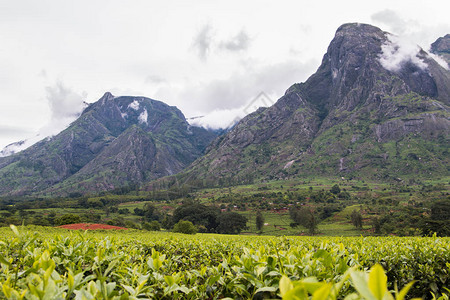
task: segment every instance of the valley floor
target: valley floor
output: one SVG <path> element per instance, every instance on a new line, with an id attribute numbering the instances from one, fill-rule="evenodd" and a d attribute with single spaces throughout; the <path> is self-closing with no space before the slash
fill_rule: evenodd
<path id="1" fill-rule="evenodd" d="M 148 228 L 148 223 L 157 221 L 157 226 L 170 231 L 174 224 L 173 215 L 179 207 L 195 204 L 215 209 L 223 213 L 236 213 L 247 218 L 246 227 L 240 229 L 241 234 L 283 236 L 292 235 L 349 236 L 389 235 L 410 236 L 432 235 L 436 231 L 441 237 L 450 233 L 450 222 L 448 218 L 450 207 L 450 178 L 446 177 L 439 180 L 385 183 L 367 182 L 363 180 L 356 180 L 317 178 L 277 181 L 229 187 L 205 188 L 201 189 L 183 186 L 153 191 L 130 190 L 122 194 L 106 193 L 97 195 L 62 198 L 0 199 L 0 226 L 28 224 L 55 226 L 73 223 L 98 223 L 131 228 Z M 302 216 L 314 218 L 314 226 L 310 226 L 301 220 Z M 258 229 L 256 222 L 258 212 L 262 215 L 263 225 Z M 202 231 L 202 223 L 194 224 Z M 213 229 L 208 232 L 219 232 Z M 292 212 L 297 211 L 297 216 Z"/>

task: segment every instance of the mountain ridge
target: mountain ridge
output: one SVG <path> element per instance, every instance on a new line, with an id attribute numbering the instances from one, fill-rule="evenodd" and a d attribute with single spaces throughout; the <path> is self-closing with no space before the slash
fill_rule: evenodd
<path id="1" fill-rule="evenodd" d="M 404 59 L 398 69 L 389 70 L 382 64 L 383 52 L 391 44 L 395 55 L 401 45 L 395 45 L 390 34 L 368 24 L 350 23 L 339 27 L 317 71 L 304 82 L 292 85 L 280 99 L 271 107 L 247 116 L 225 135 L 215 140 L 204 155 L 195 161 L 181 178 L 239 178 L 238 182 L 244 178 L 261 180 L 280 179 L 302 176 L 340 176 L 359 177 L 386 180 L 414 174 L 419 177 L 435 174 L 448 174 L 448 153 L 446 149 L 448 144 L 450 87 L 449 73 L 418 47 L 415 59 Z"/>
<path id="2" fill-rule="evenodd" d="M 77 120 L 55 137 L 41 141 L 26 150 L 8 157 L 0 158 L 0 195 L 59 195 L 73 192 L 92 193 L 109 190 L 128 185 L 143 185 L 143 189 L 152 189 L 154 181 L 171 176 L 179 183 L 203 182 L 213 186 L 219 182 L 232 184 L 313 176 L 363 178 L 386 181 L 402 178 L 412 180 L 434 176 L 448 176 L 449 157 L 448 152 L 450 125 L 450 72 L 441 66 L 421 48 L 415 46 L 414 53 L 402 51 L 404 46 L 398 38 L 372 25 L 349 22 L 339 27 L 325 54 L 317 71 L 304 82 L 292 84 L 275 104 L 267 108 L 261 108 L 245 117 L 221 136 L 201 128 L 189 125 L 181 111 L 162 102 L 148 98 L 127 96 L 115 97 L 108 91 L 96 102 L 89 105 Z M 432 51 L 445 51 L 441 40 Z"/>
<path id="3" fill-rule="evenodd" d="M 144 97 L 115 97 L 107 91 L 97 102 L 90 104 L 69 127 L 54 137 L 41 141 L 21 152 L 0 160 L 0 194 L 23 195 L 35 192 L 42 193 L 68 193 L 72 191 L 82 190 L 86 192 L 97 192 L 137 183 L 176 173 L 180 171 L 201 154 L 203 150 L 215 135 L 201 128 L 190 126 L 181 111 L 162 102 Z"/>

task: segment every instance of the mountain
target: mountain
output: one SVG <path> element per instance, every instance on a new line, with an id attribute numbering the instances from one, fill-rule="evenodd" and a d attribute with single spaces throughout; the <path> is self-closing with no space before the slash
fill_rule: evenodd
<path id="1" fill-rule="evenodd" d="M 431 52 L 442 57 L 447 63 L 450 67 L 450 34 L 448 34 L 443 37 L 438 38 L 435 42 L 431 44 Z"/>
<path id="2" fill-rule="evenodd" d="M 450 86 L 450 71 L 439 64 L 425 51 L 414 45 L 407 45 L 399 38 L 370 25 L 352 23 L 339 26 L 317 71 L 306 82 L 293 84 L 273 106 L 259 109 L 246 117 L 222 135 L 189 125 L 182 113 L 175 107 L 145 97 L 115 97 L 108 92 L 95 103 L 89 105 L 77 120 L 56 136 L 40 141 L 24 151 L 0 159 L 0 195 L 58 195 L 73 192 L 95 192 L 133 185 L 145 184 L 161 177 L 177 174 L 178 182 L 188 181 L 235 184 L 260 180 L 294 178 L 314 176 L 355 177 L 379 180 L 414 180 L 424 178 L 448 176 L 449 172 Z M 433 43 L 430 51 L 445 58 L 448 48 L 449 34 Z"/>
<path id="3" fill-rule="evenodd" d="M 108 92 L 103 97 L 86 108 L 78 119 L 66 129 L 54 137 L 43 140 L 23 151 L 7 157 L 0 158 L 0 195 L 26 195 L 34 192 L 57 193 L 66 193 L 75 191 L 96 192 L 140 183 L 179 172 L 201 155 L 205 148 L 216 135 L 202 128 L 189 125 L 181 111 L 162 102 L 142 97 L 115 97 Z"/>
<path id="4" fill-rule="evenodd" d="M 205 155 L 196 160 L 187 171 L 178 177 L 234 183 L 246 182 L 255 179 L 279 179 L 306 176 L 332 176 L 370 178 L 380 180 L 393 180 L 399 178 L 428 178 L 432 176 L 448 175 L 449 158 L 448 154 L 449 136 L 450 74 L 419 47 L 415 47 L 415 53 L 406 52 L 398 38 L 371 25 L 352 23 L 339 27 L 317 71 L 306 82 L 292 85 L 272 107 L 260 109 L 244 118 L 228 133 L 217 138 L 208 148 Z"/>

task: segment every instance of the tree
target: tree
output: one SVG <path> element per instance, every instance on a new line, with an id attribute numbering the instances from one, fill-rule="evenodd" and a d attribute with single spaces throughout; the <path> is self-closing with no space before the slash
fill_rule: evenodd
<path id="1" fill-rule="evenodd" d="M 142 228 L 149 231 L 160 231 L 160 227 L 161 227 L 159 222 L 155 220 L 148 223 L 149 222 L 145 222 L 142 224 Z"/>
<path id="2" fill-rule="evenodd" d="M 375 234 L 380 234 L 381 232 L 381 226 L 380 219 L 377 217 L 376 216 L 373 220 L 373 226 L 372 224 L 374 231 Z"/>
<path id="3" fill-rule="evenodd" d="M 87 213 L 80 216 L 81 217 L 81 221 L 84 222 L 93 223 L 97 223 L 101 222 L 101 215 L 99 214 Z"/>
<path id="4" fill-rule="evenodd" d="M 51 212 L 47 215 L 47 219 L 51 227 L 52 226 L 56 225 L 56 213 L 52 211 L 53 212 Z"/>
<path id="5" fill-rule="evenodd" d="M 121 214 L 129 214 L 129 209 L 128 208 L 124 208 L 122 209 L 118 209 L 118 213 Z"/>
<path id="6" fill-rule="evenodd" d="M 306 226 L 308 229 L 310 234 L 313 235 L 316 233 L 318 221 L 315 216 L 312 210 L 307 210 L 307 213 L 305 222 Z"/>
<path id="7" fill-rule="evenodd" d="M 446 236 L 450 235 L 450 198 L 439 200 L 432 204 L 431 209 L 431 213 L 430 217 L 425 224 L 423 229 L 427 234 L 431 234 L 436 233 L 440 236 Z"/>
<path id="8" fill-rule="evenodd" d="M 31 221 L 31 224 L 42 226 L 49 226 L 50 224 L 48 220 L 44 218 L 40 215 L 37 215 L 36 217 L 35 215 Z"/>
<path id="9" fill-rule="evenodd" d="M 173 224 L 173 220 L 172 216 L 166 214 L 163 219 L 162 218 L 161 224 L 163 228 L 168 229 L 172 228 Z"/>
<path id="10" fill-rule="evenodd" d="M 217 208 L 196 203 L 188 203 L 176 208 L 173 214 L 173 222 L 176 223 L 182 220 L 186 220 L 191 222 L 196 225 L 202 225 L 207 228 L 208 232 L 215 232 L 218 225 L 217 218 L 220 212 L 218 208 Z"/>
<path id="11" fill-rule="evenodd" d="M 446 198 L 448 199 L 439 200 L 433 203 L 431 207 L 431 219 L 437 221 L 449 221 L 450 219 L 450 198 Z"/>
<path id="12" fill-rule="evenodd" d="M 264 217 L 259 209 L 256 214 L 256 218 L 255 223 L 256 221 L 256 227 L 259 232 L 263 232 L 262 231 L 264 224 Z"/>
<path id="13" fill-rule="evenodd" d="M 73 214 L 64 214 L 55 220 L 55 223 L 60 226 L 62 225 L 71 224 L 81 223 L 81 218 L 79 215 Z"/>
<path id="14" fill-rule="evenodd" d="M 351 214 L 351 221 L 354 226 L 359 229 L 362 229 L 362 217 L 361 213 L 355 210 L 353 210 Z"/>
<path id="15" fill-rule="evenodd" d="M 340 188 L 338 184 L 334 184 L 336 185 L 333 185 L 330 191 L 332 193 L 336 195 L 340 193 L 341 192 Z"/>
<path id="16" fill-rule="evenodd" d="M 294 223 L 294 225 L 300 225 L 306 227 L 309 231 L 310 234 L 314 235 L 316 231 L 318 222 L 312 210 L 313 209 L 308 209 L 304 207 L 300 207 L 302 208 L 293 208 L 288 212 L 290 212 L 290 216 Z"/>
<path id="17" fill-rule="evenodd" d="M 197 229 L 193 224 L 192 222 L 182 220 L 178 222 L 178 223 L 174 225 L 173 232 L 175 232 L 187 234 L 195 234 L 197 233 Z"/>
<path id="18" fill-rule="evenodd" d="M 126 227 L 127 225 L 124 218 L 122 217 L 116 217 L 112 219 L 107 221 L 107 224 L 110 225 L 122 227 Z"/>
<path id="19" fill-rule="evenodd" d="M 79 198 L 77 202 L 78 206 L 82 208 L 87 208 L 88 206 L 88 199 L 85 197 L 81 197 L 83 198 Z"/>
<path id="20" fill-rule="evenodd" d="M 142 216 L 144 220 L 148 222 L 154 220 L 159 221 L 160 219 L 160 214 L 156 207 L 150 204 L 146 203 L 142 209 L 138 208 L 135 208 L 134 210 L 134 214 L 140 216 Z"/>
<path id="21" fill-rule="evenodd" d="M 217 231 L 218 233 L 227 234 L 238 234 L 245 228 L 246 228 L 247 221 L 248 221 L 246 217 L 239 214 L 235 212 L 225 212 L 218 215 L 218 223 Z"/>

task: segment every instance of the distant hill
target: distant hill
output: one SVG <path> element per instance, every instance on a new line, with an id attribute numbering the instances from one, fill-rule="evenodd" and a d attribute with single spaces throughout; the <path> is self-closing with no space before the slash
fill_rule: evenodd
<path id="1" fill-rule="evenodd" d="M 85 109 L 81 116 L 66 129 L 52 138 L 43 140 L 29 148 L 11 156 L 0 158 L 0 195 L 24 195 L 34 193 L 46 193 L 95 192 L 112 189 L 128 185 L 135 185 L 161 177 L 178 173 L 202 154 L 204 149 L 216 135 L 202 128 L 190 126 L 181 111 L 162 102 L 142 97 L 115 97 L 107 92 L 103 97 Z"/>

